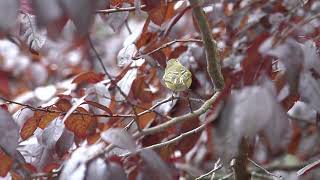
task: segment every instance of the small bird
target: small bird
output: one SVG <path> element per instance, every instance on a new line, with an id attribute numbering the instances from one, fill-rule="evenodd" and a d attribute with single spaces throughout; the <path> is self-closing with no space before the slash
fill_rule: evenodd
<path id="1" fill-rule="evenodd" d="M 191 85 L 192 81 L 192 75 L 190 71 L 180 63 L 178 59 L 170 59 L 167 63 L 164 74 L 163 79 L 164 82 L 166 87 L 174 91 L 175 92 L 180 91 L 184 91 L 188 89 Z"/>

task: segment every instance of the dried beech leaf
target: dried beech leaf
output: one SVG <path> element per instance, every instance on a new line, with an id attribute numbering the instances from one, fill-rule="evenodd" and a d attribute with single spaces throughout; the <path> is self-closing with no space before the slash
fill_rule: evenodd
<path id="1" fill-rule="evenodd" d="M 10 156 L 6 155 L 0 148 L 0 163 L 1 161 L 0 166 L 0 177 L 5 177 L 10 170 L 13 164 L 13 161 Z"/>
<path id="2" fill-rule="evenodd" d="M 65 99 L 61 98 L 63 99 L 59 99 L 55 104 L 58 108 L 59 109 L 64 112 L 67 112 L 72 106 L 72 104 L 68 101 L 70 100 Z"/>
<path id="3" fill-rule="evenodd" d="M 41 117 L 41 118 L 39 122 L 39 128 L 43 129 L 47 127 L 49 123 L 59 116 L 60 114 L 61 113 L 49 112 L 45 114 Z M 55 108 L 48 108 L 51 110 L 58 110 Z"/>
<path id="4" fill-rule="evenodd" d="M 65 121 L 65 125 L 67 129 L 74 133 L 78 138 L 84 138 L 94 132 L 97 122 L 96 118 L 93 117 L 89 115 L 81 115 L 84 114 L 88 114 L 89 112 L 84 109 L 80 107 L 79 107 L 75 110 L 78 110 L 76 111 L 83 114 L 73 114 L 68 117 Z"/>
<path id="5" fill-rule="evenodd" d="M 85 95 L 76 101 L 68 111 L 63 118 L 63 122 L 65 122 L 68 117 L 84 102 L 84 100 L 87 96 L 87 94 L 85 94 Z M 80 109 L 81 110 L 84 108 Z"/>
<path id="6" fill-rule="evenodd" d="M 78 75 L 73 79 L 72 83 L 80 84 L 83 83 L 92 83 L 92 84 L 102 81 L 104 79 L 104 75 L 100 73 L 96 73 L 91 71 L 87 72 L 85 72 Z"/>
<path id="7" fill-rule="evenodd" d="M 160 1 L 160 3 L 158 2 L 157 6 L 156 6 L 150 10 L 148 12 L 149 17 L 153 23 L 159 26 L 160 26 L 167 20 L 171 19 L 174 15 L 174 3 L 170 2 L 170 3 L 164 1 Z"/>
<path id="8" fill-rule="evenodd" d="M 32 117 L 30 118 L 26 121 L 22 127 L 21 132 L 20 130 L 20 135 L 22 139 L 22 140 L 26 140 L 28 138 L 33 135 L 34 132 L 38 126 L 39 121 L 37 120 L 40 120 L 34 117 Z"/>
<path id="9" fill-rule="evenodd" d="M 107 107 L 103 105 L 93 101 L 86 101 L 83 103 L 85 103 L 100 109 L 106 112 L 110 115 L 112 115 L 113 114 L 111 110 Z"/>

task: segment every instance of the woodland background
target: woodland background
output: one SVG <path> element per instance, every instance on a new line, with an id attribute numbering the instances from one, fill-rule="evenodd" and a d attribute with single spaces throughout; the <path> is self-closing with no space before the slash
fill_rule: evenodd
<path id="1" fill-rule="evenodd" d="M 320 1 L 312 0 L 119 0 L 0 0 L 0 179 L 153 179 L 157 180 L 186 179 L 314 179 L 320 178 L 319 163 L 320 144 L 319 135 L 320 89 Z M 190 90 L 176 94 L 172 100 L 172 92 L 163 85 L 162 78 L 167 59 L 178 58 L 193 74 Z"/>

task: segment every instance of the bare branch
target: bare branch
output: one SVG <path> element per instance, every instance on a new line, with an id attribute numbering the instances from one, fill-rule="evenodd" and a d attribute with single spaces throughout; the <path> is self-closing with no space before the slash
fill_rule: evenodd
<path id="1" fill-rule="evenodd" d="M 195 179 L 196 180 L 200 180 L 204 178 L 205 177 L 206 177 L 210 175 L 214 175 L 216 171 L 222 168 L 223 166 L 224 165 L 220 163 L 220 159 L 218 159 L 218 160 L 215 164 L 214 168 L 210 171 L 202 175 Z M 212 179 L 211 177 L 210 179 Z"/>
<path id="2" fill-rule="evenodd" d="M 194 118 L 199 116 L 207 111 L 214 103 L 220 95 L 222 91 L 218 91 L 209 99 L 198 109 L 191 113 L 186 114 L 181 116 L 175 117 L 168 121 L 159 125 L 145 129 L 142 132 L 142 134 L 136 135 L 135 134 L 136 138 L 138 136 L 152 134 L 162 131 L 167 128 L 175 124 L 182 122 L 186 122 L 187 120 L 191 120 Z"/>
<path id="3" fill-rule="evenodd" d="M 101 10 L 97 10 L 96 13 L 105 14 L 115 13 L 119 12 L 128 11 L 135 11 L 139 9 L 135 7 L 127 7 L 125 8 L 119 8 L 109 9 Z M 141 9 L 145 8 L 147 6 L 145 5 L 141 5 L 140 8 Z"/>
<path id="4" fill-rule="evenodd" d="M 156 144 L 143 148 L 139 150 L 138 151 L 138 152 L 145 149 L 155 149 L 163 147 L 177 142 L 188 136 L 195 134 L 202 131 L 209 123 L 205 123 L 203 124 L 198 127 L 187 132 L 183 133 L 176 137 L 167 141 L 160 143 Z"/>
<path id="5" fill-rule="evenodd" d="M 167 48 L 171 46 L 176 43 L 180 42 L 185 43 L 194 42 L 201 43 L 204 41 L 197 39 L 178 39 L 171 41 L 167 43 L 163 44 L 159 47 L 149 52 L 142 54 L 139 55 L 135 57 L 132 57 L 133 61 L 134 60 L 140 59 L 143 55 L 144 56 L 150 55 L 165 48 Z"/>
<path id="6" fill-rule="evenodd" d="M 267 174 L 271 176 L 278 177 L 276 178 L 282 179 L 282 176 L 281 175 L 277 175 L 272 173 L 258 164 L 254 161 L 252 159 L 248 158 L 249 161 L 254 165 L 262 170 Z"/>

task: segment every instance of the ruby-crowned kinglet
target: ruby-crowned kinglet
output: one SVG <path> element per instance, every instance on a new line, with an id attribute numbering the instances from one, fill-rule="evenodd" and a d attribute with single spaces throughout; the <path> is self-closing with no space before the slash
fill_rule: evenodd
<path id="1" fill-rule="evenodd" d="M 163 75 L 163 80 L 167 88 L 168 88 L 174 91 L 184 91 L 189 88 L 192 82 L 192 75 L 190 71 L 179 62 L 179 60 L 175 59 L 170 59 L 167 63 L 165 70 L 164 77 Z"/>

